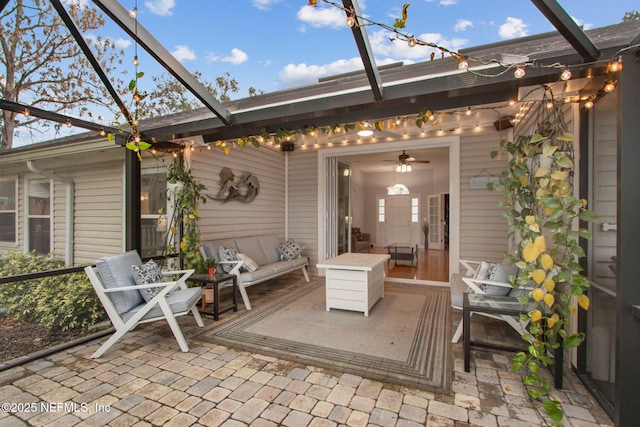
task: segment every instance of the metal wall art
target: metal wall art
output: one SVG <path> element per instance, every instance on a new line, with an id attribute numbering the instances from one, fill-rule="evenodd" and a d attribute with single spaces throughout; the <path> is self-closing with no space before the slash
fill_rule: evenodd
<path id="1" fill-rule="evenodd" d="M 224 167 L 220 172 L 219 190 L 216 196 L 206 196 L 211 199 L 225 203 L 231 201 L 236 201 L 244 203 L 250 203 L 258 196 L 260 187 L 259 182 L 257 177 L 249 172 L 245 172 L 237 179 L 230 168 Z"/>

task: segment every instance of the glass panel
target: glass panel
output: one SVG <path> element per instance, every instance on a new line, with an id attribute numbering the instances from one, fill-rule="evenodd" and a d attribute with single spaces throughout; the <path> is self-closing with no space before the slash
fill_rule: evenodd
<path id="1" fill-rule="evenodd" d="M 51 200 L 51 183 L 49 179 L 30 180 L 28 191 L 28 211 L 29 251 L 35 250 L 38 254 L 48 254 L 51 250 L 50 242 L 51 232 L 51 220 L 50 216 Z"/>
<path id="2" fill-rule="evenodd" d="M 160 256 L 163 252 L 165 244 L 165 237 L 167 229 L 166 212 L 167 212 L 166 173 L 146 173 L 141 176 L 141 221 L 142 257 Z"/>
<path id="3" fill-rule="evenodd" d="M 338 255 L 349 251 L 350 221 L 350 165 L 347 163 L 338 162 L 338 173 L 337 177 L 338 193 L 338 213 L 337 223 L 338 225 Z"/>
<path id="4" fill-rule="evenodd" d="M 35 251 L 40 254 L 46 254 L 50 252 L 50 224 L 51 222 L 49 218 L 29 218 L 29 249 Z"/>
<path id="5" fill-rule="evenodd" d="M 16 214 L 15 210 L 16 190 L 16 184 L 14 180 L 8 181 L 0 181 L 0 241 L 15 243 L 16 237 Z"/>
<path id="6" fill-rule="evenodd" d="M 16 185 L 14 180 L 10 181 L 0 181 L 0 211 L 15 210 Z"/>
<path id="7" fill-rule="evenodd" d="M 15 242 L 16 238 L 15 228 L 15 213 L 0 213 L 0 241 L 7 242 Z"/>

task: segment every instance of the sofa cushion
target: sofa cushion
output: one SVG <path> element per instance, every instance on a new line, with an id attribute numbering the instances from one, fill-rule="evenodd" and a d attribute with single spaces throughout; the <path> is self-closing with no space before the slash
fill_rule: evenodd
<path id="1" fill-rule="evenodd" d="M 251 282 L 267 278 L 271 276 L 275 273 L 274 269 L 269 267 L 269 265 L 265 266 L 262 266 L 254 272 L 244 272 L 240 274 L 241 279 L 244 284 L 251 283 Z"/>
<path id="2" fill-rule="evenodd" d="M 280 255 L 277 250 L 280 245 L 280 241 L 277 236 L 273 235 L 268 235 L 264 236 L 259 236 L 260 244 L 264 252 L 266 259 L 265 264 L 269 264 L 280 261 Z M 264 265 L 263 263 L 259 265 Z"/>
<path id="3" fill-rule="evenodd" d="M 264 251 L 257 236 L 253 236 L 249 237 L 236 238 L 236 245 L 239 253 L 245 254 L 259 265 L 264 265 L 269 263 L 266 256 Z"/>
<path id="4" fill-rule="evenodd" d="M 233 247 L 220 246 L 219 251 L 219 261 L 241 261 L 237 254 L 236 249 Z M 219 265 L 223 272 L 227 273 L 231 271 L 235 266 L 235 264 L 220 263 Z"/>
<path id="5" fill-rule="evenodd" d="M 105 287 L 111 289 L 126 286 L 133 286 L 136 284 L 131 267 L 134 265 L 141 265 L 142 261 L 136 250 L 132 250 L 121 254 L 112 255 L 101 258 L 96 261 L 96 268 Z M 135 289 L 119 292 L 113 292 L 108 294 L 111 299 L 118 314 L 122 314 L 143 303 L 144 301 L 139 291 Z"/>
<path id="6" fill-rule="evenodd" d="M 140 265 L 132 265 L 131 268 L 134 274 L 134 279 L 137 285 L 143 285 L 162 282 L 164 281 L 164 277 L 159 266 L 153 260 L 149 260 L 146 264 Z M 144 300 L 148 302 L 159 293 L 162 291 L 163 287 L 156 287 L 152 288 L 145 288 L 139 290 Z"/>
<path id="7" fill-rule="evenodd" d="M 278 252 L 281 256 L 282 260 L 286 260 L 289 261 L 299 256 L 302 251 L 303 247 L 294 241 L 293 240 L 289 240 L 282 245 L 278 247 Z"/>
<path id="8" fill-rule="evenodd" d="M 174 313 L 184 312 L 190 309 L 202 296 L 202 288 L 198 287 L 175 290 L 167 294 L 166 300 Z M 162 310 L 158 304 L 154 304 L 156 305 L 146 314 L 142 318 L 142 320 L 163 316 Z M 138 312 L 138 311 L 146 305 L 142 304 L 135 307 L 123 315 L 123 320 L 126 322 Z"/>
<path id="9" fill-rule="evenodd" d="M 247 255 L 243 253 L 238 253 L 237 255 L 239 259 L 243 261 L 243 263 L 242 268 L 245 270 L 243 271 L 252 272 L 259 268 L 259 265 L 252 259 Z"/>

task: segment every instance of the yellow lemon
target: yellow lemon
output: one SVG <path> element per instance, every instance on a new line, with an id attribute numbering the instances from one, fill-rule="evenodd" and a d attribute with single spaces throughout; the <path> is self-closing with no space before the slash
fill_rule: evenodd
<path id="1" fill-rule="evenodd" d="M 578 296 L 578 303 L 584 310 L 588 310 L 590 303 L 589 297 L 586 295 L 583 294 Z"/>
<path id="2" fill-rule="evenodd" d="M 522 255 L 525 262 L 531 262 L 537 259 L 540 253 L 539 249 L 537 248 L 535 244 L 531 243 L 530 243 L 523 248 Z"/>
<path id="3" fill-rule="evenodd" d="M 542 253 L 546 251 L 546 245 L 544 236 L 539 236 L 535 238 L 534 243 L 535 247 L 538 249 L 539 253 Z"/>
<path id="4" fill-rule="evenodd" d="M 531 215 L 529 215 L 525 217 L 525 221 L 528 225 L 532 225 L 536 223 L 536 220 L 535 216 Z"/>
<path id="5" fill-rule="evenodd" d="M 544 296 L 544 292 L 540 288 L 536 288 L 532 291 L 532 296 L 533 298 L 536 302 L 540 301 L 543 297 Z"/>
<path id="6" fill-rule="evenodd" d="M 551 270 L 553 268 L 554 262 L 551 256 L 547 254 L 542 254 L 540 257 L 540 263 L 543 268 L 547 270 Z"/>
<path id="7" fill-rule="evenodd" d="M 535 309 L 531 312 L 531 320 L 532 322 L 536 322 L 540 320 L 542 318 L 542 314 L 539 310 Z"/>
<path id="8" fill-rule="evenodd" d="M 540 284 L 544 281 L 546 277 L 546 272 L 541 269 L 537 269 L 533 271 L 531 276 L 532 280 L 538 284 Z"/>
<path id="9" fill-rule="evenodd" d="M 548 278 L 544 280 L 543 285 L 548 292 L 550 292 L 554 290 L 555 288 L 555 283 L 553 279 Z"/>
<path id="10" fill-rule="evenodd" d="M 552 307 L 555 301 L 555 299 L 553 295 L 549 293 L 545 294 L 543 299 L 545 303 L 548 307 Z"/>

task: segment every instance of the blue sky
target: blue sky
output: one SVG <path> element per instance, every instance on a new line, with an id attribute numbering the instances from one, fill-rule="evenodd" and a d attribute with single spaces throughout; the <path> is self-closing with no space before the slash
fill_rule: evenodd
<path id="1" fill-rule="evenodd" d="M 309 6 L 307 0 L 138 0 L 139 22 L 157 38 L 190 72 L 201 71 L 205 80 L 211 81 L 226 72 L 238 80 L 241 91 L 232 98 L 246 97 L 249 86 L 267 92 L 316 82 L 318 78 L 361 69 L 362 64 L 350 30 L 345 24 L 345 15 L 340 9 L 319 0 L 317 8 Z M 409 16 L 404 32 L 423 40 L 454 50 L 555 30 L 552 26 L 529 0 L 510 1 L 504 0 L 477 1 L 461 0 L 413 0 L 408 8 Z M 572 17 L 586 29 L 619 23 L 625 12 L 640 8 L 637 0 L 617 0 L 606 2 L 591 0 L 560 0 L 561 4 Z M 376 26 L 367 29 L 378 65 L 402 61 L 415 62 L 427 60 L 432 50 L 424 47 L 409 48 L 406 42 L 389 40 L 389 33 Z M 375 22 L 390 25 L 401 15 L 402 2 L 391 0 L 359 0 L 362 15 Z M 133 43 L 120 29 L 111 25 L 101 34 L 120 41 L 128 56 L 133 57 Z M 162 73 L 163 69 L 149 57 L 142 54 L 140 69 L 148 76 Z M 119 1 L 129 10 L 135 6 L 135 0 Z"/>

